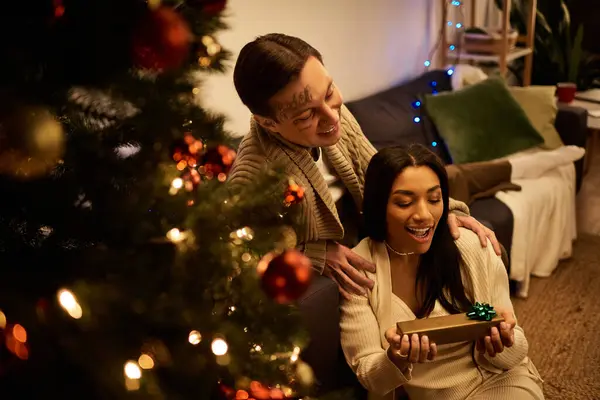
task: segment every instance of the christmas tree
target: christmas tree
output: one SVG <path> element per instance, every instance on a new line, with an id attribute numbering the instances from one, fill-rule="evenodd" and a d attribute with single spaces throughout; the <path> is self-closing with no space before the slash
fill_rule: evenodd
<path id="1" fill-rule="evenodd" d="M 229 55 L 212 35 L 225 27 L 221 19 L 226 0 L 34 0 L 3 5 L 0 28 L 0 272 L 0 387 L 4 396 L 12 393 L 27 399 L 56 395 L 70 399 L 118 399 L 122 398 L 167 399 L 256 399 L 298 397 L 311 392 L 311 370 L 298 356 L 306 342 L 294 303 L 311 281 L 310 263 L 295 250 L 293 204 L 302 198 L 302 189 L 289 182 L 281 170 L 268 171 L 251 187 L 231 188 L 226 176 L 235 158 L 233 141 L 223 128 L 224 118 L 199 107 L 200 80 L 205 73 L 224 71 Z"/>

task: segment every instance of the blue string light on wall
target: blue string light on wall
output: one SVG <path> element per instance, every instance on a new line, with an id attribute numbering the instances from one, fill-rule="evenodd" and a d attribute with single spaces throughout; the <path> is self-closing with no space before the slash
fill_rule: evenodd
<path id="1" fill-rule="evenodd" d="M 462 22 L 454 22 L 449 19 L 446 23 L 448 27 L 453 27 L 457 30 L 463 28 Z M 412 102 L 412 106 L 419 115 L 421 113 L 421 100 L 416 100 Z M 434 95 L 438 93 L 436 81 L 430 81 L 431 93 Z M 462 2 L 457 0 L 453 0 L 448 3 L 454 7 L 462 7 Z M 421 116 L 416 114 L 413 118 L 413 123 L 418 124 L 422 122 Z M 423 62 L 427 72 L 431 66 L 431 61 L 432 60 L 428 59 Z M 452 66 L 448 68 L 447 67 L 446 72 L 448 76 L 452 76 L 454 73 L 454 69 Z M 454 51 L 458 48 L 453 44 L 451 44 L 447 47 L 450 52 Z M 438 147 L 438 142 L 432 140 L 431 145 L 433 147 Z M 442 32 L 440 32 L 440 39 L 438 39 L 438 44 L 435 45 L 436 49 L 441 41 L 441 36 Z M 443 51 L 447 51 L 444 48 Z"/>

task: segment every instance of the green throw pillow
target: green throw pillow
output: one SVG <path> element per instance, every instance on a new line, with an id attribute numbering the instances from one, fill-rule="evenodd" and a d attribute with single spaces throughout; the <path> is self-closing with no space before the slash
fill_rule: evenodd
<path id="1" fill-rule="evenodd" d="M 492 160 L 540 145 L 545 141 L 533 126 L 524 111 L 511 94 L 502 80 L 491 78 L 454 92 L 444 92 L 437 95 L 426 95 L 423 101 L 423 106 L 447 145 L 454 163 L 458 164 Z"/>

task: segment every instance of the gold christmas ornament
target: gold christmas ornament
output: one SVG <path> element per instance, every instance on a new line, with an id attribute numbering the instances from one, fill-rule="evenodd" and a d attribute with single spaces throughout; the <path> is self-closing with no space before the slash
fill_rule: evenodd
<path id="1" fill-rule="evenodd" d="M 302 361 L 298 361 L 296 364 L 296 376 L 300 384 L 304 386 L 309 387 L 313 385 L 315 379 L 313 370 L 308 364 Z"/>
<path id="2" fill-rule="evenodd" d="M 65 147 L 65 134 L 61 123 L 46 108 L 35 106 L 25 106 L 11 111 L 0 117 L 0 174 L 10 175 L 20 179 L 34 179 L 48 174 L 56 165 L 64 155 Z"/>
<path id="3" fill-rule="evenodd" d="M 283 249 L 289 249 L 297 247 L 297 236 L 294 229 L 289 226 L 283 226 L 281 229 L 281 236 L 279 242 L 278 240 L 278 245 Z"/>

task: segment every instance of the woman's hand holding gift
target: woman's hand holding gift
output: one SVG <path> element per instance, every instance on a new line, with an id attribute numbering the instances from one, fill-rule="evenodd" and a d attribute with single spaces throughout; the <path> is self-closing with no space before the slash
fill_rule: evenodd
<path id="1" fill-rule="evenodd" d="M 501 315 L 505 321 L 500 323 L 499 327 L 492 327 L 490 330 L 490 334 L 480 339 L 476 343 L 476 348 L 482 355 L 486 353 L 491 357 L 494 357 L 503 351 L 505 347 L 511 347 L 514 343 L 514 329 L 516 322 L 514 315 L 512 311 L 504 311 L 496 307 L 498 315 Z"/>
<path id="2" fill-rule="evenodd" d="M 418 335 L 414 333 L 410 339 L 408 335 L 399 336 L 396 326 L 387 330 L 385 336 L 390 345 L 387 352 L 390 359 L 400 370 L 404 371 L 409 367 L 411 363 L 422 363 L 434 360 L 437 354 L 437 347 L 435 343 L 430 343 L 428 337 L 424 335 L 419 339 Z"/>

